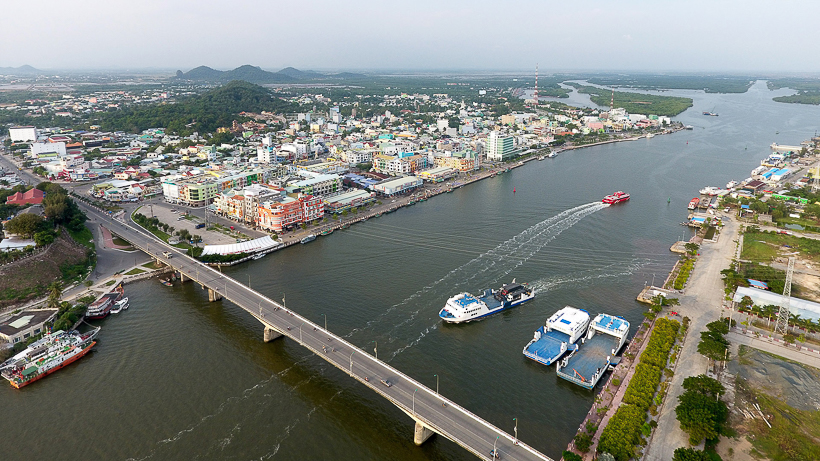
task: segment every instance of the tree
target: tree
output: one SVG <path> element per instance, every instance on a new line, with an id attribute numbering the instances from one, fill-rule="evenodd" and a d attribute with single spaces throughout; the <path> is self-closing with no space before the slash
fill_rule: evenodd
<path id="1" fill-rule="evenodd" d="M 710 396 L 694 391 L 687 391 L 679 397 L 680 402 L 675 411 L 682 430 L 686 431 L 689 435 L 689 441 L 691 445 L 697 445 L 704 440 L 716 440 L 720 434 L 722 425 L 726 420 L 728 413 L 725 403 Z"/>
<path id="2" fill-rule="evenodd" d="M 681 447 L 676 449 L 673 456 L 673 461 L 711 461 L 710 455 L 703 451 L 690 448 L 685 448 Z"/>
<path id="3" fill-rule="evenodd" d="M 52 232 L 48 231 L 42 231 L 34 234 L 33 238 L 37 246 L 44 246 L 49 244 L 53 242 L 55 238 L 55 236 Z"/>
<path id="4" fill-rule="evenodd" d="M 713 331 L 701 332 L 701 342 L 699 343 L 697 348 L 698 352 L 706 357 L 716 361 L 724 359 L 729 343 L 723 336 L 723 335 Z"/>
<path id="5" fill-rule="evenodd" d="M 718 381 L 712 378 L 702 374 L 697 376 L 688 377 L 684 379 L 682 386 L 686 391 L 692 391 L 707 395 L 716 396 L 725 393 L 725 387 Z"/>
<path id="6" fill-rule="evenodd" d="M 57 281 L 50 284 L 48 288 L 48 292 L 47 305 L 50 308 L 59 309 L 60 305 L 60 301 L 62 294 L 62 282 Z"/>
<path id="7" fill-rule="evenodd" d="M 575 453 L 566 450 L 562 453 L 562 457 L 563 461 L 582 461 L 583 459 L 581 456 Z"/>
<path id="8" fill-rule="evenodd" d="M 588 452 L 590 447 L 592 443 L 592 438 L 589 434 L 585 432 L 581 432 L 576 435 L 574 440 L 577 448 L 584 453 Z"/>
<path id="9" fill-rule="evenodd" d="M 6 223 L 6 230 L 11 233 L 26 237 L 30 237 L 34 235 L 44 221 L 43 218 L 38 215 L 31 213 L 24 213 L 17 216 Z"/>
<path id="10" fill-rule="evenodd" d="M 691 242 L 687 242 L 684 246 L 686 250 L 689 254 L 694 255 L 696 254 L 699 248 L 699 245 Z"/>

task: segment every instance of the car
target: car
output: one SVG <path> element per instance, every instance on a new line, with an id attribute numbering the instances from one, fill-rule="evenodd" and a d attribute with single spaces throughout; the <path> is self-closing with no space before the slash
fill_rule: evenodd
<path id="1" fill-rule="evenodd" d="M 729 211 L 730 213 L 730 208 L 728 207 L 727 206 L 724 210 L 724 212 L 728 213 Z"/>
<path id="2" fill-rule="evenodd" d="M 164 257 L 168 259 L 171 259 L 172 257 L 172 253 L 168 252 L 169 251 L 164 251 L 163 254 Z"/>
<path id="3" fill-rule="evenodd" d="M 205 224 L 204 223 L 200 223 L 195 226 L 195 229 L 200 229 L 205 227 Z"/>
<path id="4" fill-rule="evenodd" d="M 228 227 L 232 230 L 235 230 L 235 227 L 234 226 L 230 226 Z"/>
<path id="5" fill-rule="evenodd" d="M 387 387 L 392 387 L 393 384 L 388 380 L 387 379 L 384 379 L 380 380 L 380 382 Z"/>
<path id="6" fill-rule="evenodd" d="M 780 234 L 788 235 L 792 235 L 791 234 L 789 231 L 781 230 L 777 232 Z"/>

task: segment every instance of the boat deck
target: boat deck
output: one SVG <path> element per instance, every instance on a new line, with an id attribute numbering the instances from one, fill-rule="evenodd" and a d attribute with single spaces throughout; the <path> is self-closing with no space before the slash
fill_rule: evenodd
<path id="1" fill-rule="evenodd" d="M 612 349 L 617 348 L 619 343 L 619 339 L 610 335 L 598 333 L 579 346 L 579 350 L 571 357 L 567 360 L 567 366 L 558 370 L 558 375 L 575 383 L 587 388 L 592 388 L 597 383 L 597 379 L 593 382 L 591 379 L 599 369 L 603 369 L 608 366 L 607 357 L 612 357 Z"/>
<path id="2" fill-rule="evenodd" d="M 538 329 L 542 334 L 541 338 L 531 344 L 526 348 L 526 352 L 534 355 L 533 359 L 545 364 L 550 365 L 561 356 L 561 343 L 568 342 L 569 338 L 567 334 L 553 330 L 544 332 L 545 328 L 543 326 Z M 568 345 L 568 350 L 574 350 L 578 345 Z"/>

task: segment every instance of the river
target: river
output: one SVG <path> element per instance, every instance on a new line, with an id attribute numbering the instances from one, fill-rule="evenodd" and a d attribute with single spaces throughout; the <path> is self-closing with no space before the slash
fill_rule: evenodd
<path id="1" fill-rule="evenodd" d="M 676 118 L 696 130 L 578 150 L 525 166 L 407 208 L 225 271 L 276 300 L 285 297 L 287 306 L 342 335 L 365 350 L 378 346 L 378 356 L 433 388 L 438 374 L 440 392 L 512 434 L 516 417 L 520 439 L 557 459 L 592 404 L 594 394 L 557 378 L 554 369 L 525 359 L 520 351 L 548 316 L 565 305 L 623 316 L 637 326 L 644 307 L 634 300 L 646 281 L 660 283 L 675 261 L 669 245 L 689 232 L 678 224 L 687 217 L 686 205 L 701 187 L 745 178 L 766 154 L 770 143 L 795 144 L 815 134 L 819 107 L 774 103 L 770 97 L 789 91 L 770 92 L 760 81 L 746 93 L 728 95 L 686 91 L 662 93 L 693 97 L 695 106 Z M 413 446 L 411 418 L 290 340 L 262 343 L 262 326 L 229 302 L 208 303 L 207 293 L 191 283 L 169 289 L 151 280 L 125 286 L 131 308 L 104 321 L 96 351 L 68 368 L 20 391 L 0 385 L 0 406 L 3 410 L 0 450 L 5 460 L 40 459 L 308 459 L 371 460 L 474 459 L 466 451 L 438 436 L 421 447 Z M 455 326 L 439 323 L 436 313 L 451 294 L 497 286 L 514 278 L 537 287 L 534 301 L 477 323 Z M 610 208 L 596 205 L 602 197 L 619 189 L 632 193 L 631 201 Z M 587 96 L 573 93 L 568 103 L 589 104 Z M 703 110 L 714 110 L 720 117 L 701 116 Z"/>

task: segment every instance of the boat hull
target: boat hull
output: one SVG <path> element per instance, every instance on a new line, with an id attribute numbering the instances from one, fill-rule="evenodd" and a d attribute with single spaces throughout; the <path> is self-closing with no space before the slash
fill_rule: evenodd
<path id="1" fill-rule="evenodd" d="M 11 385 L 16 388 L 19 389 L 39 380 L 67 366 L 81 358 L 87 354 L 96 345 L 96 341 L 90 341 L 92 342 L 79 353 L 73 357 L 67 360 L 58 366 L 51 369 L 33 378 L 23 382 L 19 383 L 11 382 Z"/>

